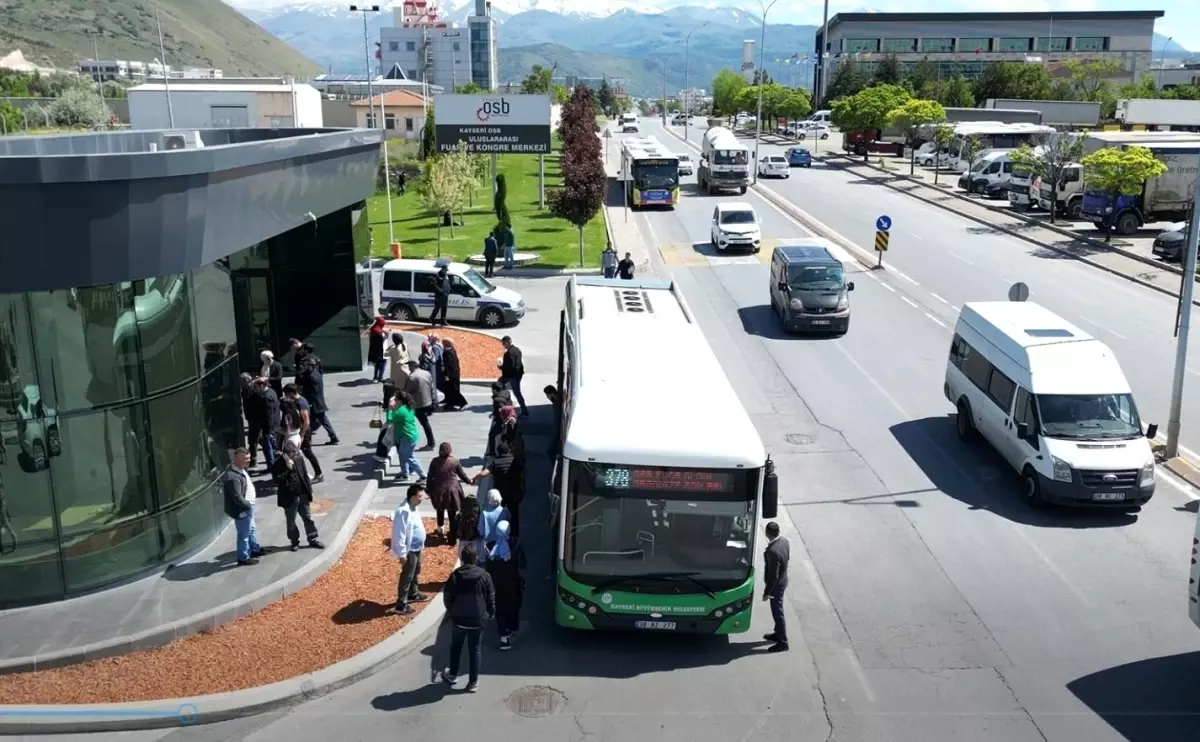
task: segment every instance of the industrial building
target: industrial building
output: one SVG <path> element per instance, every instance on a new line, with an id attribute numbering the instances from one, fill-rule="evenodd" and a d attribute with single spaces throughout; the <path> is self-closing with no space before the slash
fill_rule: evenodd
<path id="1" fill-rule="evenodd" d="M 456 86 L 473 83 L 489 91 L 497 85 L 496 27 L 489 0 L 475 0 L 475 14 L 469 17 L 465 29 L 443 21 L 435 2 L 431 0 L 405 0 L 400 6 L 393 9 L 395 26 L 381 28 L 379 48 L 377 54 L 380 70 L 398 67 L 408 79 L 453 90 Z"/>
<path id="2" fill-rule="evenodd" d="M 0 244 L 0 497 L 4 518 L 4 547 L 0 552 L 0 606 L 54 601 L 138 578 L 201 550 L 228 524 L 220 481 L 234 448 L 244 443 L 238 374 L 260 369 L 259 351 L 270 349 L 290 364 L 287 340 L 293 336 L 315 346 L 327 371 L 362 369 L 367 316 L 360 309 L 359 264 L 370 252 L 365 200 L 374 192 L 381 133 L 367 130 L 210 129 L 198 132 L 150 131 L 0 138 L 0 214 L 10 233 Z"/>
<path id="3" fill-rule="evenodd" d="M 1154 20 L 1164 17 L 1164 11 L 1136 11 L 912 13 L 840 13 L 830 18 L 827 26 L 816 32 L 814 54 L 825 51 L 827 72 L 817 69 L 816 89 L 823 93 L 841 64 L 858 63 L 868 75 L 885 57 L 895 57 L 903 69 L 927 60 L 937 63 L 941 75 L 978 78 L 991 63 L 1012 62 L 1046 65 L 1052 75 L 1065 74 L 1064 63 L 1074 59 L 1111 59 L 1119 63 L 1122 72 L 1113 79 L 1117 84 L 1135 81 L 1152 68 Z"/>
<path id="4" fill-rule="evenodd" d="M 165 71 L 171 78 L 188 79 L 223 79 L 223 70 L 216 68 L 187 67 L 179 70 L 159 63 L 124 60 L 100 60 L 86 59 L 78 62 L 78 70 L 81 75 L 90 76 L 96 81 L 135 80 L 157 77 L 162 78 Z"/>
<path id="5" fill-rule="evenodd" d="M 129 89 L 128 96 L 131 128 L 136 130 L 233 128 L 250 127 L 281 128 L 320 128 L 324 126 L 321 93 L 311 86 L 280 78 L 262 79 L 226 79 L 220 80 L 185 80 L 146 83 Z"/>

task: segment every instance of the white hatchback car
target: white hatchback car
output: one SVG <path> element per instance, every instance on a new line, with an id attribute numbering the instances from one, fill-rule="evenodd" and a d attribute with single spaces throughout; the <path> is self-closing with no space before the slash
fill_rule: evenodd
<path id="1" fill-rule="evenodd" d="M 815 138 L 823 140 L 828 139 L 831 133 L 831 128 L 825 124 L 814 122 L 804 122 L 804 124 L 796 130 L 795 138 L 802 141 L 808 138 Z"/>
<path id="2" fill-rule="evenodd" d="M 732 249 L 749 249 L 757 253 L 761 247 L 761 231 L 760 224 L 753 206 L 745 202 L 729 201 L 720 203 L 714 208 L 710 235 L 712 245 L 720 251 Z"/>
<path id="3" fill-rule="evenodd" d="M 785 157 L 778 155 L 770 155 L 764 157 L 759 161 L 758 168 L 758 173 L 759 177 L 777 177 L 786 178 L 790 177 L 790 165 Z"/>
<path id="4" fill-rule="evenodd" d="M 691 175 L 694 173 L 694 167 L 689 155 L 685 154 L 678 154 L 678 172 L 680 176 Z"/>

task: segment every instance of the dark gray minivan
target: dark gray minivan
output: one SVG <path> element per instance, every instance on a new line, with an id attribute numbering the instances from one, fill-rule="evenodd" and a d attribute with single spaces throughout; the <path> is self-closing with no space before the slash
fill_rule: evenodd
<path id="1" fill-rule="evenodd" d="M 772 308 L 778 313 L 786 330 L 793 331 L 827 333 L 842 335 L 848 331 L 850 318 L 849 292 L 854 290 L 854 282 L 846 282 L 844 266 L 819 239 L 774 247 L 770 266 L 769 288 Z"/>

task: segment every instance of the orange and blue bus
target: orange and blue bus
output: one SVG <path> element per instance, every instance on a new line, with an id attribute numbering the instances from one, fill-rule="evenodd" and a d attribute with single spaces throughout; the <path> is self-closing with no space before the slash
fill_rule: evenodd
<path id="1" fill-rule="evenodd" d="M 622 160 L 621 177 L 625 184 L 626 197 L 631 207 L 648 206 L 662 206 L 673 207 L 679 200 L 679 157 L 671 152 L 655 137 L 639 137 L 625 138 L 622 143 Z"/>

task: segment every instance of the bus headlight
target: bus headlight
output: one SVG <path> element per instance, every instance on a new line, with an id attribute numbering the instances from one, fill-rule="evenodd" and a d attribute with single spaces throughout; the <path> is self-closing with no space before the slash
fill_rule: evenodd
<path id="1" fill-rule="evenodd" d="M 599 607 L 595 604 L 585 600 L 574 594 L 565 590 L 561 589 L 558 592 L 559 600 L 573 609 L 591 615 L 595 615 L 600 612 Z"/>
<path id="2" fill-rule="evenodd" d="M 723 619 L 742 611 L 749 607 L 753 600 L 751 595 L 734 602 L 720 607 L 710 613 L 708 617 L 719 619 Z"/>

